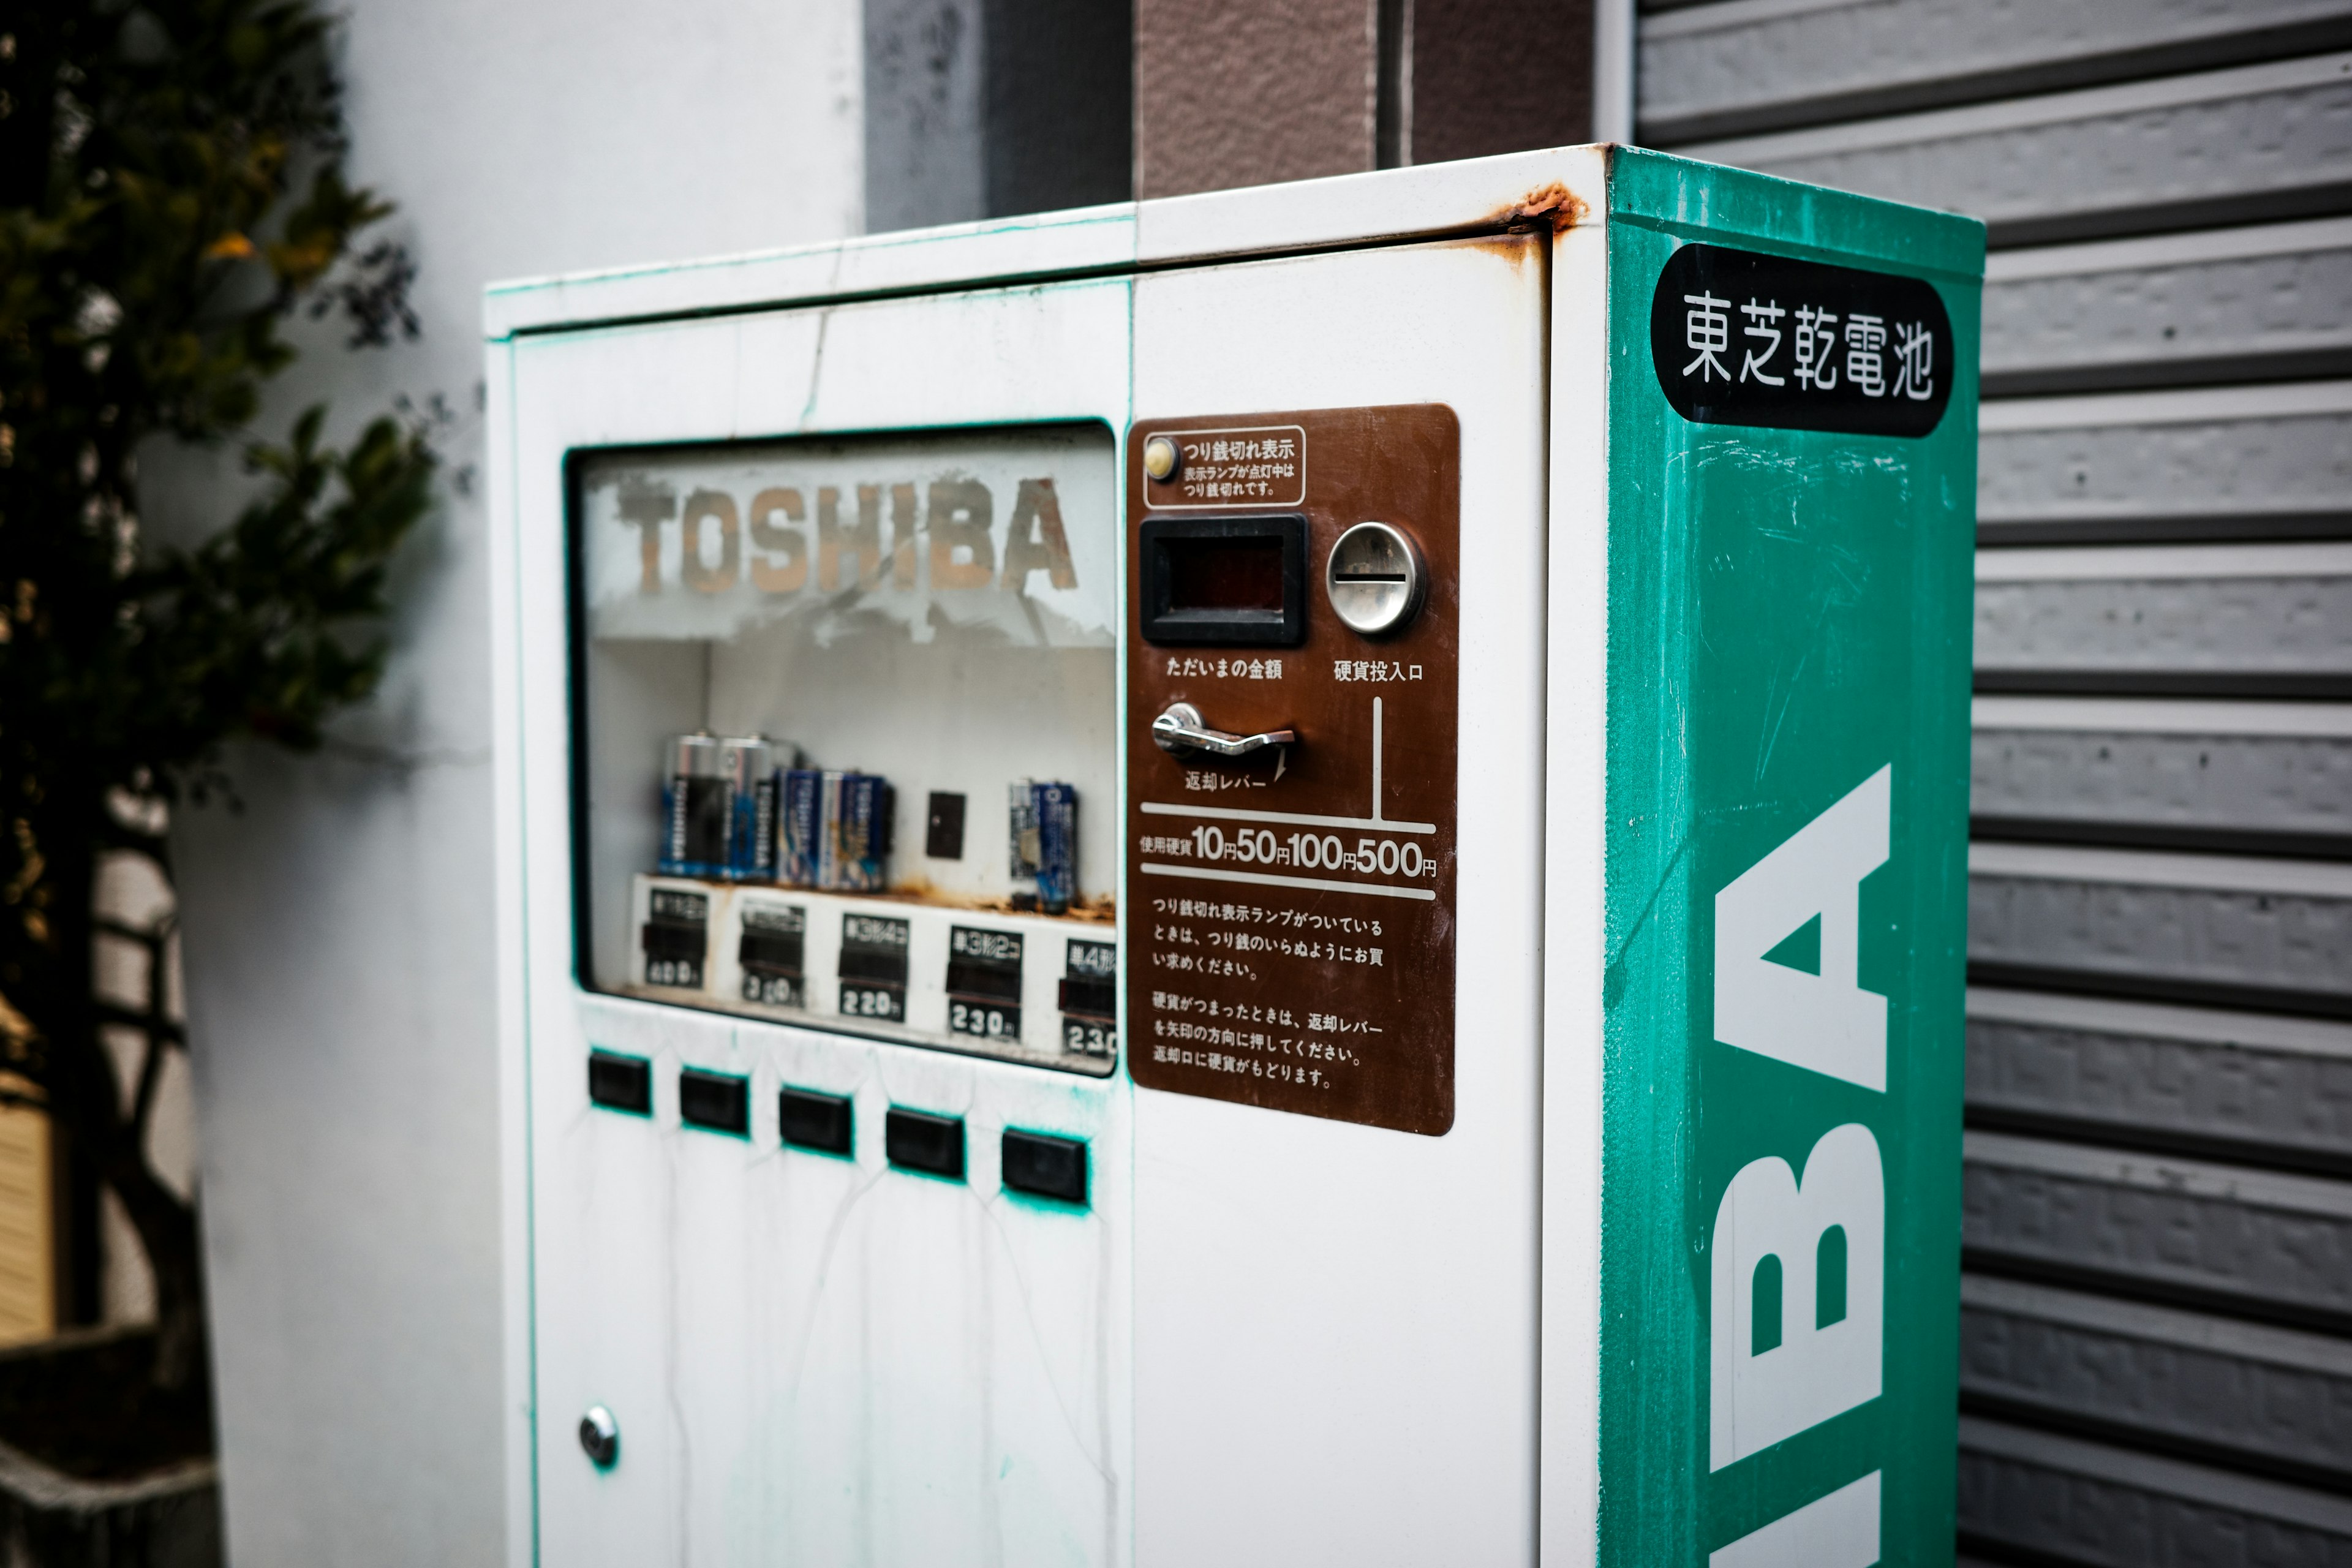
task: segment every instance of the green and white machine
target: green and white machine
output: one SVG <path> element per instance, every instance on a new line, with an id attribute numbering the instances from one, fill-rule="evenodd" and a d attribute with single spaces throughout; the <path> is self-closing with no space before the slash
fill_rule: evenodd
<path id="1" fill-rule="evenodd" d="M 514 1563 L 1509 1563 L 1834 1568 L 1952 1559 L 1970 599 L 1981 226 L 1969 221 L 1623 149 L 1588 146 L 492 289 L 487 303 L 496 535 Z"/>

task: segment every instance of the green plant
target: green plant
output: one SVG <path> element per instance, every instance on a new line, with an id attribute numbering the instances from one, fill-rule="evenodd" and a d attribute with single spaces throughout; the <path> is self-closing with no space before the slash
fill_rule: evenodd
<path id="1" fill-rule="evenodd" d="M 386 561 L 429 505 L 434 458 L 419 421 L 379 417 L 345 450 L 321 444 L 324 409 L 310 409 L 278 446 L 251 442 L 265 384 L 295 357 L 287 330 L 297 312 L 347 319 L 355 347 L 416 331 L 404 294 L 413 270 L 398 246 L 357 243 L 391 208 L 349 184 L 327 18 L 304 0 L 52 0 L 15 9 L 0 43 L 0 1057 L 121 1201 L 153 1268 L 159 1306 L 155 1382 L 177 1389 L 201 1380 L 205 1323 L 195 1215 L 150 1168 L 146 1129 L 163 1053 L 185 1045 L 161 1008 L 121 1010 L 93 994 L 94 873 L 110 850 L 143 851 L 168 872 L 167 845 L 142 809 L 219 785 L 226 744 L 245 736 L 314 748 L 330 716 L 372 693 L 383 666 Z M 229 525 L 191 550 L 142 537 L 137 463 L 154 443 L 244 441 L 257 492 Z M 135 1085 L 121 1082 L 100 1030 L 131 1028 L 146 1041 Z"/>

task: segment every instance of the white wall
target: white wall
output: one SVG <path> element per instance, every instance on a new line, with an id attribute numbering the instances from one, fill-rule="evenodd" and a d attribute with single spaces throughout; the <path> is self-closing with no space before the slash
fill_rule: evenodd
<path id="1" fill-rule="evenodd" d="M 378 700 L 341 725 L 327 755 L 299 760 L 256 747 L 231 758 L 244 810 L 183 809 L 176 826 L 202 1138 L 202 1178 L 232 1561 L 241 1567 L 491 1563 L 501 1552 L 500 1337 L 486 555 L 478 481 L 471 497 L 454 489 L 403 564 L 394 665 Z M 679 7 L 636 0 L 347 0 L 344 50 L 355 175 L 401 203 L 393 226 L 418 258 L 423 340 L 389 352 L 346 355 L 322 332 L 263 424 L 280 435 L 293 408 L 331 395 L 344 432 L 400 393 L 446 395 L 460 415 L 447 446 L 452 471 L 481 466 L 479 290 L 494 279 L 804 242 L 856 231 L 862 209 L 859 9 L 854 0 L 782 0 Z M 146 507 L 158 531 L 181 535 L 226 519 L 234 461 L 161 457 L 150 466 Z"/>

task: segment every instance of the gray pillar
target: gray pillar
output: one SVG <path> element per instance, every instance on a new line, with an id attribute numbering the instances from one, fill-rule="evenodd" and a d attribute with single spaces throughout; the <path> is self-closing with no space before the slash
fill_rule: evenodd
<path id="1" fill-rule="evenodd" d="M 1099 0 L 864 0 L 866 229 L 873 232 L 1123 200 L 1130 193 L 1133 16 L 1125 5 Z"/>

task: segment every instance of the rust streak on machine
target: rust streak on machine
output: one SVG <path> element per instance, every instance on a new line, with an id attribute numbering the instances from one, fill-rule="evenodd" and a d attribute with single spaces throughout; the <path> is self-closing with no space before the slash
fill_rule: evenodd
<path id="1" fill-rule="evenodd" d="M 1548 223 L 1554 233 L 1563 232 L 1583 221 L 1590 210 L 1587 203 L 1557 180 L 1536 188 L 1518 200 L 1497 210 L 1489 220 L 1498 225 L 1522 225 L 1539 219 Z"/>

